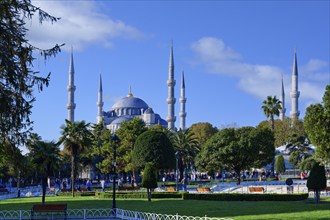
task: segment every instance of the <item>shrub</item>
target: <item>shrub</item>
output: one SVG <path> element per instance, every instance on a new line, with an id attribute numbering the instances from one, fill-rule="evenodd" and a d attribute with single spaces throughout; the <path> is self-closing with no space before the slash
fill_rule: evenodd
<path id="1" fill-rule="evenodd" d="M 95 192 L 75 192 L 75 196 L 95 196 Z M 72 193 L 70 192 L 57 192 L 56 196 L 72 196 Z"/>
<path id="2" fill-rule="evenodd" d="M 127 199 L 136 198 L 140 198 L 147 199 L 148 197 L 148 195 L 144 192 L 116 192 L 116 198 L 123 198 Z M 152 198 L 182 198 L 182 193 L 172 192 L 153 192 L 152 194 Z M 110 192 L 96 192 L 95 195 L 96 197 L 103 198 L 113 198 L 113 194 Z"/>

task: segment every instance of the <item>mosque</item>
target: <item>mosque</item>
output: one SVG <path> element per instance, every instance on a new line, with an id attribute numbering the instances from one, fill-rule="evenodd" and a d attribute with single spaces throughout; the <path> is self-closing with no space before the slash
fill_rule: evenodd
<path id="1" fill-rule="evenodd" d="M 174 89 L 177 81 L 174 78 L 174 70 L 173 47 L 171 44 L 170 52 L 168 76 L 167 84 L 168 88 L 168 96 L 167 100 L 168 110 L 168 115 L 166 120 L 162 118 L 159 114 L 155 113 L 152 108 L 143 100 L 137 97 L 133 96 L 132 92 L 130 88 L 127 96 L 117 101 L 110 110 L 106 111 L 102 110 L 104 105 L 103 98 L 102 79 L 100 75 L 99 82 L 97 108 L 97 123 L 103 123 L 109 130 L 114 131 L 119 130 L 121 122 L 127 122 L 136 117 L 141 118 L 148 127 L 159 124 L 169 129 L 176 129 L 175 126 L 176 119 L 175 114 L 175 107 L 176 99 L 174 95 Z M 298 73 L 296 49 L 294 52 L 294 57 L 292 75 L 292 88 L 290 93 L 292 109 L 290 113 L 291 119 L 298 119 L 300 113 L 298 109 L 298 100 L 300 93 L 298 90 Z M 74 93 L 76 88 L 74 84 L 74 71 L 73 54 L 71 50 L 71 54 L 69 68 L 69 84 L 67 88 L 68 92 L 68 102 L 67 106 L 68 112 L 68 120 L 74 122 L 74 112 L 76 105 L 74 102 Z M 180 119 L 180 128 L 184 131 L 186 128 L 186 116 L 185 105 L 187 100 L 185 96 L 185 89 L 184 72 L 182 72 L 180 96 L 180 111 L 179 115 Z M 279 98 L 282 108 L 279 115 L 280 120 L 284 120 L 286 111 L 285 104 L 285 95 L 283 81 L 283 77 L 282 77 L 280 94 Z M 292 168 L 288 162 L 289 154 L 282 145 L 281 147 L 276 148 L 276 154 L 283 154 L 287 168 Z M 93 173 L 89 172 L 90 176 L 85 176 L 85 178 L 91 178 Z"/>
<path id="2" fill-rule="evenodd" d="M 169 129 L 175 129 L 175 123 L 176 119 L 175 114 L 175 107 L 176 99 L 174 95 L 174 90 L 176 83 L 174 76 L 173 44 L 171 45 L 170 52 L 168 76 L 167 84 L 168 88 L 168 96 L 167 100 L 168 108 L 168 115 L 166 120 L 162 118 L 159 114 L 155 113 L 151 107 L 143 100 L 137 97 L 134 97 L 130 88 L 127 96 L 117 101 L 110 110 L 104 112 L 103 107 L 104 103 L 103 100 L 102 79 L 100 75 L 99 82 L 97 108 L 97 123 L 103 122 L 106 127 L 110 130 L 115 131 L 119 129 L 121 123 L 129 121 L 136 117 L 141 118 L 147 126 L 151 126 L 159 124 Z M 292 89 L 290 93 L 292 110 L 290 113 L 291 119 L 297 119 L 300 113 L 298 109 L 298 100 L 300 93 L 298 90 L 298 74 L 296 50 L 294 52 L 294 58 L 292 76 Z M 71 49 L 71 54 L 69 68 L 69 84 L 67 88 L 68 92 L 68 102 L 67 106 L 68 112 L 68 120 L 74 122 L 74 112 L 76 105 L 74 102 L 74 93 L 76 88 L 74 84 L 74 71 L 73 54 Z M 182 72 L 180 96 L 180 128 L 185 131 L 186 127 L 186 116 L 185 105 L 187 100 L 185 96 L 185 89 L 184 72 Z M 279 117 L 282 121 L 284 119 L 286 110 L 285 105 L 285 96 L 283 83 L 283 79 L 282 77 L 281 88 L 281 93 L 279 97 L 282 109 L 280 111 Z"/>
<path id="3" fill-rule="evenodd" d="M 130 121 L 134 118 L 137 117 L 142 119 L 148 127 L 159 124 L 168 129 L 175 129 L 175 123 L 176 119 L 175 114 L 175 106 L 176 100 L 174 94 L 174 90 L 176 82 L 174 78 L 174 70 L 173 47 L 171 44 L 170 52 L 168 76 L 167 84 L 168 88 L 168 96 L 167 100 L 168 108 L 168 115 L 166 120 L 162 118 L 159 114 L 155 113 L 151 107 L 143 100 L 133 95 L 130 87 L 128 95 L 117 101 L 110 110 L 104 112 L 103 107 L 104 104 L 103 99 L 102 78 L 100 75 L 99 82 L 97 108 L 97 123 L 103 123 L 109 130 L 114 131 L 119 129 L 121 123 Z M 68 120 L 74 122 L 74 117 L 75 104 L 74 101 L 74 93 L 76 88 L 74 84 L 74 71 L 73 54 L 71 50 L 69 70 L 69 84 L 67 88 L 68 92 L 68 102 L 67 106 L 68 112 Z M 185 131 L 186 127 L 186 117 L 185 106 L 186 102 L 185 91 L 184 72 L 182 72 L 180 99 L 180 128 Z"/>

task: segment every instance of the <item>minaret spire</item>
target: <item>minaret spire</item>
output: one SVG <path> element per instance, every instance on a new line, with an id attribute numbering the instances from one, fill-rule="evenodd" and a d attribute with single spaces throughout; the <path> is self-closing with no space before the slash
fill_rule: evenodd
<path id="1" fill-rule="evenodd" d="M 133 97 L 131 86 L 129 86 L 129 91 L 127 97 Z"/>
<path id="2" fill-rule="evenodd" d="M 76 105 L 74 102 L 74 93 L 76 89 L 75 85 L 74 84 L 74 70 L 73 53 L 73 49 L 71 46 L 71 54 L 69 68 L 69 83 L 67 87 L 68 93 L 68 102 L 67 106 L 68 112 L 68 120 L 72 122 L 74 122 L 74 112 Z"/>
<path id="3" fill-rule="evenodd" d="M 104 106 L 103 97 L 102 80 L 101 73 L 99 79 L 98 97 L 97 108 L 98 106 L 97 122 L 97 124 L 101 123 L 103 120 L 103 104 Z"/>
<path id="4" fill-rule="evenodd" d="M 284 87 L 283 80 L 283 76 L 282 74 L 281 87 L 281 96 L 280 94 L 281 107 L 279 117 L 282 122 L 285 117 L 285 111 L 286 113 L 285 104 L 285 96 Z"/>
<path id="5" fill-rule="evenodd" d="M 185 104 L 187 99 L 185 97 L 185 85 L 184 74 L 184 70 L 182 70 L 181 88 L 180 101 L 180 127 L 182 130 L 186 130 L 186 119 Z"/>
<path id="6" fill-rule="evenodd" d="M 167 116 L 168 128 L 171 129 L 175 129 L 175 121 L 176 121 L 174 105 L 176 101 L 176 100 L 174 96 L 174 87 L 176 83 L 176 82 L 174 79 L 174 67 L 173 48 L 173 42 L 171 42 L 170 54 L 169 65 L 169 77 L 167 81 L 168 89 L 168 96 L 167 100 L 168 106 L 168 118 Z"/>
<path id="7" fill-rule="evenodd" d="M 292 89 L 290 94 L 291 96 L 292 110 L 290 113 L 292 121 L 293 120 L 298 118 L 300 113 L 298 110 L 298 100 L 300 93 L 298 90 L 298 72 L 297 63 L 296 48 L 294 51 L 294 58 L 292 76 Z"/>

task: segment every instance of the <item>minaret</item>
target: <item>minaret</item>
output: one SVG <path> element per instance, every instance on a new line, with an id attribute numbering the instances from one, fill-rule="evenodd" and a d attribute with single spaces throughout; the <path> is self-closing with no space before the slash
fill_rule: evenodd
<path id="1" fill-rule="evenodd" d="M 75 85 L 74 84 L 74 71 L 73 54 L 73 50 L 71 47 L 71 55 L 69 67 L 69 83 L 67 87 L 68 93 L 68 102 L 67 106 L 68 112 L 68 120 L 72 122 L 74 122 L 74 111 L 76 106 L 74 102 L 74 93 L 76 89 Z"/>
<path id="2" fill-rule="evenodd" d="M 180 101 L 180 127 L 183 131 L 186 130 L 186 119 L 185 104 L 187 99 L 185 97 L 185 87 L 184 74 L 184 70 L 182 70 L 181 88 Z"/>
<path id="3" fill-rule="evenodd" d="M 291 96 L 292 107 L 292 111 L 290 113 L 292 121 L 293 119 L 297 119 L 299 117 L 298 104 L 298 100 L 300 93 L 298 90 L 298 72 L 297 63 L 296 48 L 294 51 L 294 59 L 292 75 L 292 89 L 290 94 Z"/>
<path id="4" fill-rule="evenodd" d="M 101 123 L 103 120 L 103 104 L 104 106 L 103 97 L 102 80 L 101 74 L 100 73 L 99 83 L 98 96 L 98 100 L 97 104 L 98 108 L 97 120 L 97 124 Z"/>
<path id="5" fill-rule="evenodd" d="M 173 44 L 172 42 L 170 51 L 169 68 L 169 79 L 167 80 L 168 90 L 168 96 L 167 100 L 168 106 L 168 115 L 167 119 L 168 125 L 168 129 L 175 129 L 175 121 L 176 121 L 174 105 L 176 101 L 176 100 L 174 97 L 174 87 L 176 83 L 176 82 L 174 79 L 174 70 L 173 51 Z"/>
<path id="6" fill-rule="evenodd" d="M 281 107 L 279 117 L 282 122 L 285 117 L 285 111 L 286 113 L 285 104 L 285 97 L 284 86 L 283 81 L 283 77 L 282 75 L 281 86 L 281 96 L 280 94 Z"/>

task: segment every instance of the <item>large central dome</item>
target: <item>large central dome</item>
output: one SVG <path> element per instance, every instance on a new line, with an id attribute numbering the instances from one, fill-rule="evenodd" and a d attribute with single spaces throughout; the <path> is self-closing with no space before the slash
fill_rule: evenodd
<path id="1" fill-rule="evenodd" d="M 150 107 L 141 99 L 133 96 L 131 92 L 129 92 L 128 96 L 121 99 L 116 102 L 112 107 L 113 110 L 117 109 L 128 108 L 133 108 L 146 109 Z"/>

